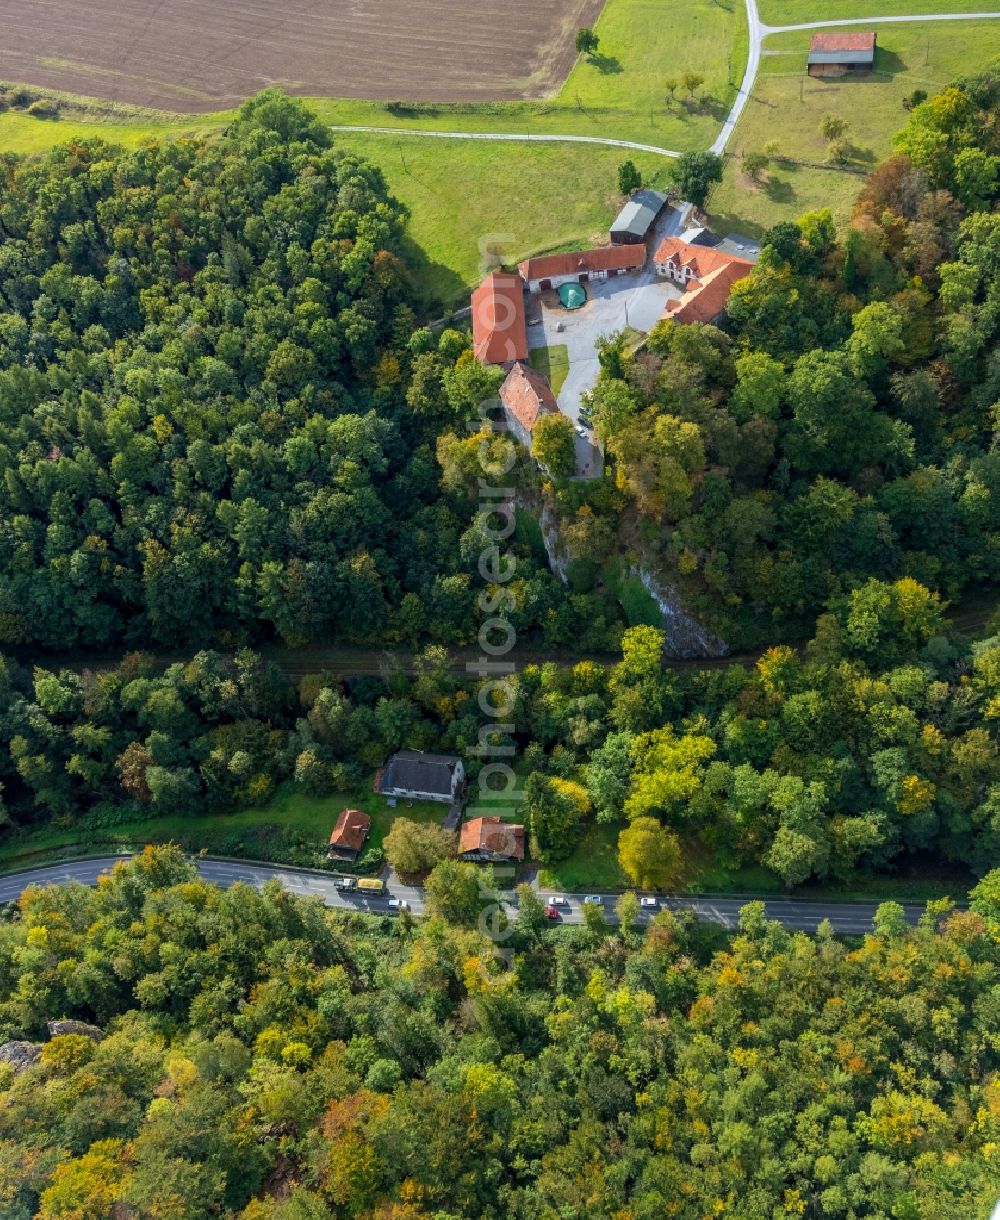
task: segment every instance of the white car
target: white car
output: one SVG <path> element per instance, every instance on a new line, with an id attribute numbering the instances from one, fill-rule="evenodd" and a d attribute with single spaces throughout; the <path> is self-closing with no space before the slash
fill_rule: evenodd
<path id="1" fill-rule="evenodd" d="M 658 907 L 658 899 L 653 896 L 645 896 L 640 898 L 640 907 L 649 909 Z"/>
<path id="2" fill-rule="evenodd" d="M 581 424 L 577 424 L 575 428 L 576 433 L 582 438 L 586 439 L 587 435 L 587 431 Z"/>
<path id="3" fill-rule="evenodd" d="M 546 905 L 557 907 L 569 907 L 570 904 L 568 899 L 562 896 L 551 896 L 545 899 Z"/>
<path id="4" fill-rule="evenodd" d="M 398 912 L 409 910 L 409 904 L 405 899 L 399 898 L 390 898 L 388 902 L 388 907 L 389 911 Z"/>
<path id="5" fill-rule="evenodd" d="M 585 904 L 589 904 L 599 906 L 603 906 L 603 897 L 600 895 L 592 894 L 584 897 L 583 902 Z"/>

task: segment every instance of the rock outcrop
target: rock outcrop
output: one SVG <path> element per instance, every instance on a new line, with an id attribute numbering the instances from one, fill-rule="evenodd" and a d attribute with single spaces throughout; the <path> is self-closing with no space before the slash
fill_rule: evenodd
<path id="1" fill-rule="evenodd" d="M 25 1070 L 38 1062 L 42 1049 L 40 1045 L 29 1041 L 13 1041 L 0 1045 L 0 1062 L 12 1065 L 17 1073 Z"/>
<path id="2" fill-rule="evenodd" d="M 50 1020 L 46 1024 L 50 1037 L 70 1035 L 78 1035 L 87 1037 L 96 1042 L 100 1042 L 105 1037 L 105 1033 L 99 1027 L 72 1019 Z"/>

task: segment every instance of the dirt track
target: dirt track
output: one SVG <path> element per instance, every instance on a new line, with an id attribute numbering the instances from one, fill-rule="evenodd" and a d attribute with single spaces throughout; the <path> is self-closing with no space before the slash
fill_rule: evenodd
<path id="1" fill-rule="evenodd" d="M 323 0 L 85 0 L 6 0 L 0 52 L 0 79 L 176 111 L 199 112 L 230 106 L 268 85 L 279 84 L 293 93 L 426 101 L 483 100 L 546 95 L 561 83 L 575 59 L 573 40 L 576 28 L 596 21 L 603 0 Z"/>

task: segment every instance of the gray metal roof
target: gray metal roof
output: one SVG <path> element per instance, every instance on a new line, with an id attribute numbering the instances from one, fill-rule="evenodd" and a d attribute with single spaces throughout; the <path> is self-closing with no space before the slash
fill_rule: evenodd
<path id="1" fill-rule="evenodd" d="M 647 189 L 638 192 L 627 202 L 612 225 L 610 232 L 628 232 L 644 236 L 667 202 L 666 194 L 656 191 Z"/>
<path id="2" fill-rule="evenodd" d="M 810 51 L 808 58 L 808 64 L 865 63 L 871 64 L 874 60 L 874 48 L 865 50 L 825 51 Z"/>

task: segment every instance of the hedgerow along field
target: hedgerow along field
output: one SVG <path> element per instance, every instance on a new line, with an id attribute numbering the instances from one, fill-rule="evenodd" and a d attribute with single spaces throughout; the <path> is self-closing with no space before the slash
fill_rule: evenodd
<path id="1" fill-rule="evenodd" d="M 0 46 L 0 79 L 175 111 L 202 112 L 232 106 L 265 87 L 277 84 L 299 95 L 454 100 L 542 96 L 559 87 L 575 61 L 574 34 L 578 26 L 592 24 L 601 10 L 601 0 L 559 0 L 543 5 L 534 0 L 500 0 L 487 6 L 475 0 L 450 0 L 447 5 L 430 0 L 285 0 L 277 6 L 267 0 L 178 0 L 158 6 L 150 0 L 91 0 L 82 6 L 70 0 L 8 0 L 4 7 L 4 36 Z"/>

